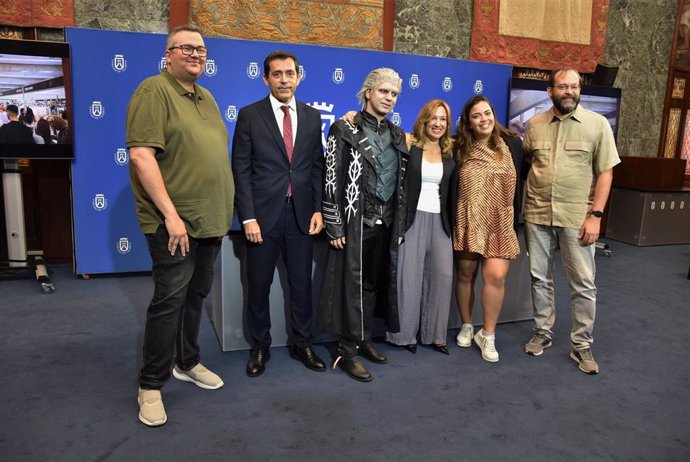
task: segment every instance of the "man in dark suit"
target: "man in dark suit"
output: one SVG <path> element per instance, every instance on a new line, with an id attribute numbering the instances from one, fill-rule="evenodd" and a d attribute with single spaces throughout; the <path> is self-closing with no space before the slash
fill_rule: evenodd
<path id="1" fill-rule="evenodd" d="M 33 134 L 32 129 L 18 121 L 19 114 L 19 110 L 17 106 L 13 104 L 7 106 L 6 112 L 9 122 L 3 125 L 0 125 L 0 143 L 7 144 L 34 144 Z"/>
<path id="2" fill-rule="evenodd" d="M 239 217 L 248 243 L 247 253 L 248 301 L 247 321 L 252 349 L 246 371 L 251 378 L 263 373 L 270 356 L 271 345 L 269 295 L 278 256 L 281 252 L 287 268 L 291 309 L 290 326 L 290 355 L 312 370 L 325 372 L 325 365 L 312 349 L 312 297 L 311 282 L 313 247 L 313 237 L 321 231 L 323 224 L 321 209 L 321 187 L 323 163 L 323 150 L 321 140 L 321 120 L 319 112 L 296 100 L 293 95 L 300 82 L 297 57 L 283 51 L 274 51 L 264 61 L 264 81 L 271 91 L 267 97 L 240 110 L 234 134 L 232 150 L 232 165 L 236 188 L 236 203 Z"/>

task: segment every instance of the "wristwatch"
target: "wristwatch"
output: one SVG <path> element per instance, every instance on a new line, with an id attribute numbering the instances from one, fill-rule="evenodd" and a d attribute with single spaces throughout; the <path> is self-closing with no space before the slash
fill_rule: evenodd
<path id="1" fill-rule="evenodd" d="M 598 218 L 602 218 L 604 214 L 603 213 L 602 211 L 598 210 L 592 210 L 591 214 L 595 217 Z"/>

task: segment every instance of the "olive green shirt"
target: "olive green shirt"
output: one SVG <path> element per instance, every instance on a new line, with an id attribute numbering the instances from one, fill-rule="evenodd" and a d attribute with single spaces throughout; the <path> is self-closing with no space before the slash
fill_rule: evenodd
<path id="1" fill-rule="evenodd" d="M 607 119 L 601 115 L 578 106 L 573 112 L 562 118 L 557 117 L 552 108 L 531 118 L 528 123 L 523 144 L 525 159 L 531 166 L 527 180 L 525 203 L 525 220 L 530 223 L 580 229 L 591 209 L 596 177 L 620 162 L 612 131 Z"/>
<path id="2" fill-rule="evenodd" d="M 195 83 L 193 93 L 183 88 L 165 68 L 159 75 L 151 77 L 143 81 L 132 96 L 127 110 L 126 137 L 126 147 L 150 147 L 155 149 L 157 161 L 168 193 L 180 217 L 184 221 L 189 235 L 195 238 L 223 236 L 230 230 L 233 211 L 234 185 L 229 161 L 228 132 L 217 105 L 209 91 Z M 140 182 L 134 167 L 130 164 L 130 177 L 135 199 L 137 218 L 144 233 L 154 233 L 164 219 Z"/>

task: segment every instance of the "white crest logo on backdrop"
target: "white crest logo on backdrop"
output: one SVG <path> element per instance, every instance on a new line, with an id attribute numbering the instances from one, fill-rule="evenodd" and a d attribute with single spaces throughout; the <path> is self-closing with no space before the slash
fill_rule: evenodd
<path id="1" fill-rule="evenodd" d="M 300 77 L 301 82 L 302 81 L 306 79 L 306 71 L 303 65 L 299 65 L 298 68 L 298 73 Z"/>
<path id="2" fill-rule="evenodd" d="M 93 101 L 90 106 L 89 111 L 90 116 L 95 119 L 101 119 L 104 115 L 104 108 L 101 102 L 102 101 Z"/>
<path id="3" fill-rule="evenodd" d="M 344 82 L 345 78 L 342 68 L 336 68 L 333 72 L 332 78 L 334 83 L 338 84 L 342 84 Z"/>
<path id="4" fill-rule="evenodd" d="M 204 72 L 206 76 L 213 77 L 216 75 L 217 71 L 217 67 L 214 59 L 208 59 L 206 63 Z"/>
<path id="5" fill-rule="evenodd" d="M 418 74 L 412 74 L 409 80 L 409 85 L 411 89 L 415 89 L 419 88 L 420 84 L 420 80 Z"/>
<path id="6" fill-rule="evenodd" d="M 325 150 L 327 146 L 326 135 L 329 131 L 330 127 L 335 121 L 335 115 L 332 114 L 332 111 L 335 105 L 324 102 L 314 102 L 307 104 L 316 110 L 320 111 L 321 115 L 322 125 L 321 123 L 322 139 L 322 144 Z"/>
<path id="7" fill-rule="evenodd" d="M 127 165 L 128 161 L 128 157 L 127 150 L 124 148 L 119 148 L 116 150 L 115 157 L 115 163 L 120 166 L 122 166 Z"/>
<path id="8" fill-rule="evenodd" d="M 117 247 L 117 251 L 121 254 L 126 254 L 130 252 L 131 250 L 131 245 L 129 239 L 126 237 L 122 237 L 118 240 Z"/>
<path id="9" fill-rule="evenodd" d="M 391 121 L 394 125 L 399 126 L 400 126 L 401 122 L 401 117 L 400 113 L 396 112 L 393 112 L 391 117 Z"/>
<path id="10" fill-rule="evenodd" d="M 252 79 L 254 79 L 258 78 L 260 74 L 259 69 L 258 63 L 256 62 L 250 62 L 247 68 L 247 76 Z"/>
<path id="11" fill-rule="evenodd" d="M 160 60 L 158 64 L 159 71 L 161 71 L 166 68 L 167 68 L 167 62 L 165 57 L 163 55 Z"/>
<path id="12" fill-rule="evenodd" d="M 237 118 L 237 107 L 234 105 L 229 105 L 225 111 L 225 115 L 226 119 L 230 122 L 234 122 Z"/>
<path id="13" fill-rule="evenodd" d="M 102 211 L 106 209 L 107 207 L 107 200 L 104 195 L 105 194 L 96 194 L 93 199 L 92 202 L 93 208 L 98 211 Z"/>
<path id="14" fill-rule="evenodd" d="M 448 92 L 449 92 L 452 90 L 453 86 L 452 81 L 450 77 L 445 77 L 443 81 L 442 86 L 443 91 Z"/>
<path id="15" fill-rule="evenodd" d="M 474 93 L 478 95 L 482 93 L 483 91 L 483 84 L 481 80 L 476 80 L 474 84 Z"/>
<path id="16" fill-rule="evenodd" d="M 125 71 L 127 67 L 127 63 L 125 59 L 123 54 L 115 54 L 111 62 L 112 67 L 114 71 L 120 73 Z"/>

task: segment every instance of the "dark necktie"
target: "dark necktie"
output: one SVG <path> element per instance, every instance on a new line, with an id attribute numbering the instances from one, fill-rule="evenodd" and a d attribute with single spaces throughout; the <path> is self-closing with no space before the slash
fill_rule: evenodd
<path id="1" fill-rule="evenodd" d="M 289 162 L 291 163 L 293 156 L 293 152 L 294 148 L 293 144 L 292 123 L 289 111 L 290 109 L 288 105 L 283 105 L 281 108 L 284 114 L 283 123 L 283 139 L 285 146 Z M 290 196 L 292 193 L 291 183 L 288 187 L 287 195 Z"/>
<path id="2" fill-rule="evenodd" d="M 292 161 L 294 145 L 293 147 L 293 140 L 292 123 L 289 111 L 290 110 L 289 106 L 284 105 L 281 108 L 284 114 L 283 123 L 283 138 L 288 157 L 289 162 Z"/>

